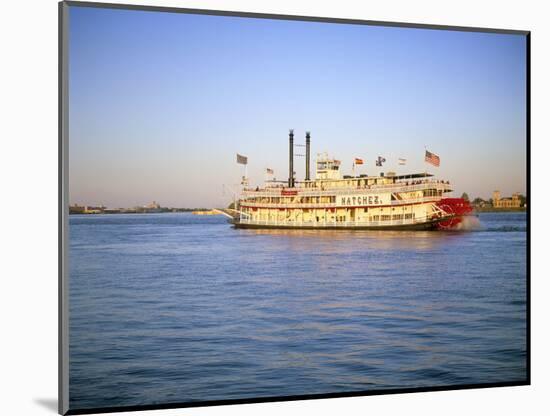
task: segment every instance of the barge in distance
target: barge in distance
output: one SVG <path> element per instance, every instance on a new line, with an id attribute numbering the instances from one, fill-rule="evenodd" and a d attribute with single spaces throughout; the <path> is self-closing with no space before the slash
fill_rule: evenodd
<path id="1" fill-rule="evenodd" d="M 230 222 L 237 228 L 268 229 L 339 229 L 384 230 L 446 230 L 459 228 L 465 216 L 470 215 L 473 210 L 469 202 L 461 198 L 450 198 L 446 196 L 452 189 L 449 181 L 439 180 L 427 172 L 404 175 L 389 173 L 373 176 L 363 175 L 342 177 L 340 161 L 323 154 L 316 159 L 316 179 L 310 179 L 310 133 L 306 132 L 305 177 L 303 181 L 295 181 L 293 154 L 294 144 L 294 132 L 290 129 L 289 138 L 289 175 L 288 182 L 280 183 L 267 181 L 264 187 L 251 189 L 247 185 L 247 179 L 243 178 L 244 187 L 231 215 Z"/>

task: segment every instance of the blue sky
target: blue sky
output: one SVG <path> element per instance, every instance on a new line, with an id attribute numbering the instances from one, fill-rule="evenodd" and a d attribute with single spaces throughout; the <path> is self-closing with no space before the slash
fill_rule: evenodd
<path id="1" fill-rule="evenodd" d="M 427 169 L 454 184 L 457 196 L 466 191 L 472 196 L 490 197 L 495 188 L 506 194 L 526 191 L 525 82 L 525 36 L 226 17 L 76 7 L 70 6 L 69 99 L 70 137 L 70 203 L 99 204 L 116 207 L 142 205 L 156 199 L 162 206 L 221 206 L 232 198 L 221 187 L 237 184 L 243 168 L 235 163 L 235 152 L 249 156 L 248 174 L 253 184 L 261 184 L 266 167 L 274 169 L 277 179 L 287 179 L 288 128 L 295 128 L 295 142 L 303 143 L 306 129 L 312 133 L 312 155 L 325 151 L 342 160 L 344 173 L 350 173 L 353 157 L 362 157 L 366 163 L 357 173 L 379 174 L 373 162 L 379 154 L 387 159 L 384 169 L 405 173 L 424 170 L 424 146 L 441 157 L 441 167 Z M 295 163 L 299 180 L 304 174 L 304 159 L 297 156 Z M 397 166 L 398 156 L 408 159 L 407 166 Z"/>

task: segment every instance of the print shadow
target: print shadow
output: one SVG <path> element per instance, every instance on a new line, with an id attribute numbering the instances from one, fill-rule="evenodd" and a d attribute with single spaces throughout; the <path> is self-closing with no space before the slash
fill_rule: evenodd
<path id="1" fill-rule="evenodd" d="M 58 407 L 58 400 L 54 398 L 36 398 L 35 397 L 34 402 L 40 405 L 46 409 L 54 413 L 57 413 Z"/>

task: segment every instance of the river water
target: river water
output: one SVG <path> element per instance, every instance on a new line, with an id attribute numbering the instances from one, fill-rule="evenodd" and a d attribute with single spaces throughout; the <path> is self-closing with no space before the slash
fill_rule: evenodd
<path id="1" fill-rule="evenodd" d="M 526 215 L 522 213 L 480 213 L 478 226 L 467 232 L 272 230 L 234 230 L 223 217 L 168 214 L 70 216 L 70 408 L 77 409 L 344 392 L 399 388 L 523 381 L 526 376 Z"/>

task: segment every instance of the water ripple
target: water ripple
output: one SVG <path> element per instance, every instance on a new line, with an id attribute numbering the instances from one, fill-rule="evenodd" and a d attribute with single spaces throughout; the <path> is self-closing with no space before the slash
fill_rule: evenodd
<path id="1" fill-rule="evenodd" d="M 72 409 L 259 397 L 421 387 L 524 380 L 526 373 L 526 235 L 525 214 L 480 214 L 480 228 L 461 233 L 282 230 L 234 230 L 220 217 L 197 217 L 187 214 L 76 216 L 70 217 L 70 404 Z"/>

